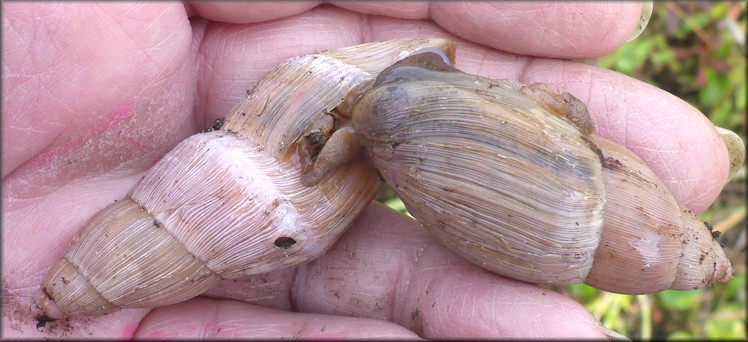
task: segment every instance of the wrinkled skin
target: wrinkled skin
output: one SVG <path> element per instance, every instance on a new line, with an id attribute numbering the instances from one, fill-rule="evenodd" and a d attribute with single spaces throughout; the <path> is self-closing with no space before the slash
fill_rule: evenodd
<path id="1" fill-rule="evenodd" d="M 554 91 L 569 91 L 588 105 L 599 135 L 612 139 L 640 155 L 687 207 L 698 213 L 714 200 L 727 178 L 727 157 L 721 141 L 701 113 L 670 94 L 620 74 L 565 60 L 595 57 L 611 53 L 631 36 L 639 17 L 640 5 L 633 3 L 602 4 L 582 2 L 541 5 L 530 3 L 397 3 L 343 3 L 336 7 L 309 2 L 274 4 L 257 3 L 159 4 L 102 3 L 3 3 L 3 21 L 3 337 L 138 337 L 349 338 L 602 337 L 601 325 L 581 306 L 556 292 L 487 273 L 451 254 L 406 217 L 374 203 L 326 256 L 302 266 L 235 281 L 224 281 L 201 297 L 165 308 L 124 310 L 101 317 L 60 320 L 38 328 L 30 308 L 45 272 L 62 254 L 78 228 L 96 211 L 124 195 L 144 171 L 176 144 L 226 114 L 267 71 L 286 58 L 327 49 L 401 37 L 429 36 L 458 39 L 457 66 L 464 71 L 494 78 L 515 78 L 525 83 L 544 82 Z"/>

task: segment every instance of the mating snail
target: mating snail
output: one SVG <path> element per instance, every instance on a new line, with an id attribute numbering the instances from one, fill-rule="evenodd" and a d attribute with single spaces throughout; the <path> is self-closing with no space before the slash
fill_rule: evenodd
<path id="1" fill-rule="evenodd" d="M 682 210 L 661 181 L 631 152 L 612 142 L 593 135 L 594 126 L 583 104 L 567 93 L 555 95 L 539 84 L 525 86 L 513 81 L 497 81 L 463 73 L 450 67 L 438 56 L 413 56 L 428 61 L 417 63 L 401 62 L 382 72 L 372 88 L 358 102 L 353 111 L 353 124 L 377 169 L 394 188 L 413 216 L 452 250 L 490 271 L 524 281 L 542 284 L 568 284 L 585 283 L 608 291 L 633 294 L 657 292 L 668 288 L 690 290 L 729 280 L 732 275 L 731 265 L 709 228 L 688 211 Z"/>
<path id="2" fill-rule="evenodd" d="M 728 280 L 733 275 L 730 263 L 708 229 L 689 212 L 681 210 L 664 185 L 633 153 L 592 134 L 593 126 L 582 103 L 568 94 L 554 95 L 541 85 L 525 86 L 513 81 L 496 81 L 452 70 L 456 44 L 442 39 L 402 39 L 350 47 L 290 59 L 268 73 L 217 129 L 191 136 L 165 155 L 124 198 L 92 216 L 61 260 L 48 272 L 36 303 L 39 315 L 55 318 L 109 313 L 120 308 L 165 306 L 197 296 L 222 279 L 236 278 L 305 262 L 325 253 L 373 198 L 383 178 L 394 187 L 414 217 L 454 251 L 490 271 L 524 281 L 547 284 L 583 283 L 621 293 L 653 293 L 666 288 L 693 289 Z"/>

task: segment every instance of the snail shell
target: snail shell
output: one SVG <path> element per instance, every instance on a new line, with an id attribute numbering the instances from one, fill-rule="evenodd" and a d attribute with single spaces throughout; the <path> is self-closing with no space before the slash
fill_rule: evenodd
<path id="1" fill-rule="evenodd" d="M 69 250 L 50 270 L 42 284 L 42 293 L 37 300 L 38 315 L 50 318 L 103 314 L 123 308 L 150 307 L 172 304 L 197 296 L 221 280 L 265 272 L 311 260 L 325 252 L 375 196 L 380 182 L 374 170 L 363 161 L 345 164 L 310 188 L 300 184 L 302 162 L 298 156 L 299 141 L 311 135 L 323 140 L 330 134 L 336 120 L 334 108 L 346 98 L 346 94 L 373 80 L 377 73 L 402 58 L 420 49 L 439 49 L 454 58 L 454 42 L 440 39 L 402 39 L 385 42 L 367 44 L 293 58 L 279 65 L 261 80 L 249 96 L 235 107 L 218 130 L 194 135 L 179 144 L 153 167 L 129 193 L 126 198 L 108 206 L 93 216 L 76 236 Z"/>
<path id="2" fill-rule="evenodd" d="M 464 73 L 452 68 L 435 55 L 424 65 L 414 59 L 427 60 L 423 55 L 406 58 L 380 73 L 372 89 L 364 94 L 353 109 L 353 126 L 377 170 L 395 190 L 411 214 L 448 247 L 479 266 L 496 273 L 527 282 L 558 285 L 583 283 L 612 292 L 632 294 L 650 293 L 666 289 L 690 290 L 729 280 L 733 272 L 729 261 L 707 227 L 689 212 L 682 210 L 665 186 L 639 158 L 621 146 L 591 134 L 594 128 L 583 104 L 570 94 L 554 95 L 542 85 L 525 86 L 515 81 L 498 81 Z"/>

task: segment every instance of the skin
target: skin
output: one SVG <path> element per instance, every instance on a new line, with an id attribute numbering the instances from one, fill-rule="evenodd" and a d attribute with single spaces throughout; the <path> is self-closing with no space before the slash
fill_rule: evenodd
<path id="1" fill-rule="evenodd" d="M 282 3 L 158 3 L 140 4 L 108 3 L 3 3 L 3 11 L 3 283 L 3 337 L 134 337 L 353 338 L 602 337 L 601 324 L 580 305 L 553 291 L 487 273 L 442 248 L 411 219 L 373 203 L 344 237 L 324 256 L 305 265 L 235 281 L 224 281 L 201 297 L 165 308 L 124 310 L 101 317 L 60 320 L 37 329 L 30 306 L 46 271 L 63 253 L 78 228 L 100 208 L 124 196 L 142 174 L 177 143 L 226 114 L 267 71 L 289 57 L 327 49 L 401 37 L 432 36 L 458 39 L 457 68 L 491 78 L 514 78 L 526 83 L 545 82 L 552 91 L 567 91 L 586 103 L 600 135 L 622 144 L 641 156 L 686 207 L 698 213 L 712 202 L 726 181 L 728 161 L 725 147 L 703 115 L 678 98 L 624 75 L 565 60 L 589 58 L 608 54 L 627 41 L 635 29 L 641 9 L 635 3 L 427 3 L 344 3 L 320 6 L 316 2 Z"/>

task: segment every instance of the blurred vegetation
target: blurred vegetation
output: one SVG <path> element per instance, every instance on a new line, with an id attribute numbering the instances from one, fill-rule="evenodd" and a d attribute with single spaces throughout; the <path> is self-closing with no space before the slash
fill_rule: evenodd
<path id="1" fill-rule="evenodd" d="M 714 124 L 733 131 L 746 141 L 746 2 L 719 2 L 695 1 L 691 2 L 655 2 L 653 14 L 645 31 L 636 39 L 626 44 L 611 55 L 585 62 L 620 72 L 663 89 L 685 100 L 705 114 Z M 615 294 L 580 285 L 553 288 L 579 301 L 607 327 L 633 339 L 746 339 L 746 181 L 744 165 L 715 202 L 700 218 L 713 224 L 715 229 L 722 232 L 720 239 L 736 271 L 734 278 L 726 284 L 695 291 L 664 291 L 656 294 L 635 296 Z M 406 214 L 404 206 L 391 189 L 384 187 L 377 200 Z"/>

